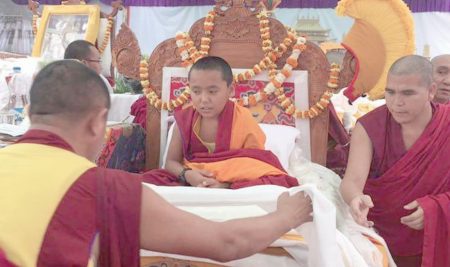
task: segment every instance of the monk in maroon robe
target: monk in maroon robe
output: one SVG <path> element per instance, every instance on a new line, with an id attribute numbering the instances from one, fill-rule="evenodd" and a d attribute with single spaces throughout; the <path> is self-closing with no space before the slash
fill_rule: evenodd
<path id="1" fill-rule="evenodd" d="M 139 249 L 209 258 L 224 261 L 245 257 L 264 249 L 286 232 L 306 221 L 311 211 L 310 200 L 301 193 L 291 196 L 284 194 L 280 196 L 276 211 L 265 216 L 235 220 L 219 223 L 208 221 L 175 208 L 142 183 L 142 175 L 95 167 L 94 161 L 104 141 L 106 121 L 110 100 L 105 84 L 95 72 L 77 61 L 66 60 L 50 63 L 36 76 L 30 91 L 30 111 L 31 129 L 16 143 L 0 150 L 0 266 L 124 266 L 128 267 L 139 266 Z M 146 174 L 158 176 L 161 171 Z"/>
<path id="2" fill-rule="evenodd" d="M 351 208 L 352 214 L 356 221 L 362 225 L 375 227 L 387 243 L 398 266 L 422 266 L 426 267 L 437 266 L 450 266 L 450 235 L 450 163 L 449 159 L 450 143 L 450 110 L 448 106 L 438 105 L 431 102 L 437 87 L 432 80 L 432 66 L 428 60 L 419 56 L 406 56 L 395 62 L 389 71 L 385 95 L 386 105 L 378 108 L 362 117 L 356 125 L 352 135 L 349 162 L 341 187 L 341 193 Z"/>
<path id="3" fill-rule="evenodd" d="M 437 91 L 434 97 L 434 101 L 437 103 L 449 105 L 450 103 L 450 54 L 443 54 L 445 55 L 440 55 L 433 58 L 431 62 L 433 66 L 433 79 L 437 86 Z"/>

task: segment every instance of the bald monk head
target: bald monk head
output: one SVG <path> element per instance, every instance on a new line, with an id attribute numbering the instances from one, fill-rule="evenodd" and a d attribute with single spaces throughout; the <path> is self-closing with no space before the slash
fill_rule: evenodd
<path id="1" fill-rule="evenodd" d="M 391 67 L 388 74 L 385 94 L 386 104 L 394 119 L 400 124 L 413 124 L 426 118 L 431 115 L 431 107 L 430 102 L 433 98 L 436 90 L 436 86 L 432 79 L 432 65 L 426 58 L 415 55 L 410 55 L 398 59 Z"/>
<path id="2" fill-rule="evenodd" d="M 75 152 L 91 160 L 94 160 L 103 142 L 106 125 L 107 112 L 110 106 L 110 100 L 108 91 L 105 84 L 95 71 L 76 61 L 72 60 L 62 60 L 51 63 L 38 73 L 30 90 L 30 109 L 29 111 L 32 129 L 39 129 L 51 131 L 59 135 L 74 148 Z"/>
<path id="3" fill-rule="evenodd" d="M 450 54 L 445 54 L 443 55 L 437 56 L 432 59 L 433 73 L 433 79 L 437 86 L 437 91 L 433 101 L 444 104 L 449 103 L 450 97 Z"/>

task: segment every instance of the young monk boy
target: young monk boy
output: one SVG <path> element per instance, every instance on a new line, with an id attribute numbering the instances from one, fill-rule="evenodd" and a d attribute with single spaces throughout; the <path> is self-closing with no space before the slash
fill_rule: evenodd
<path id="1" fill-rule="evenodd" d="M 287 187 L 298 186 L 296 179 L 287 175 L 275 155 L 269 151 L 264 150 L 265 136 L 247 108 L 241 107 L 229 100 L 233 95 L 234 91 L 232 86 L 233 76 L 231 68 L 226 61 L 218 57 L 206 57 L 197 61 L 190 70 L 188 78 L 191 92 L 192 106 L 175 112 L 176 125 L 170 143 L 165 168 L 176 177 L 178 183 L 200 187 L 227 188 L 236 188 L 264 184 L 274 184 Z"/>

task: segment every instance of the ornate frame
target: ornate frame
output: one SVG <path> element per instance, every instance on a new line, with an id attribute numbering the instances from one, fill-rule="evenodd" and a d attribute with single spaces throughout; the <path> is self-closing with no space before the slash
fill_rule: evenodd
<path id="1" fill-rule="evenodd" d="M 76 16 L 80 15 L 88 17 L 87 27 L 85 33 L 85 40 L 90 42 L 95 43 L 98 35 L 99 30 L 100 16 L 100 10 L 99 6 L 95 5 L 69 5 L 65 6 L 44 6 L 41 22 L 41 26 L 38 30 L 33 47 L 32 56 L 36 57 L 40 57 L 43 52 L 45 38 L 49 23 L 52 16 L 58 16 L 65 15 L 67 19 L 68 15 Z"/>

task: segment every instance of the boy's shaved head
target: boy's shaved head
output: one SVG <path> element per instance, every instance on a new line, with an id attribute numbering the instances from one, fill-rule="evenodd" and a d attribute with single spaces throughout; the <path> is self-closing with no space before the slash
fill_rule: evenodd
<path id="1" fill-rule="evenodd" d="M 228 87 L 232 84 L 233 80 L 233 75 L 232 70 L 229 64 L 223 59 L 219 57 L 213 56 L 208 56 L 198 60 L 198 61 L 194 63 L 190 70 L 188 76 L 190 80 L 191 74 L 191 72 L 195 70 L 214 70 L 219 71 L 222 75 L 223 80 L 226 81 Z"/>

